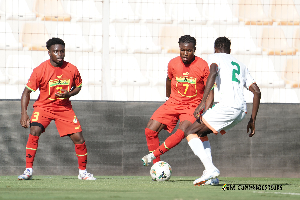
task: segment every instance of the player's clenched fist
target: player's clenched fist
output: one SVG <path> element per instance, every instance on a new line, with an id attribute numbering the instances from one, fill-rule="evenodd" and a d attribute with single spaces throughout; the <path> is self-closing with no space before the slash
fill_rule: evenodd
<path id="1" fill-rule="evenodd" d="M 54 95 L 60 98 L 69 98 L 70 96 L 69 92 L 67 90 L 63 89 L 62 89 L 57 93 Z"/>
<path id="2" fill-rule="evenodd" d="M 255 123 L 251 118 L 249 122 L 248 121 L 247 129 L 247 133 L 248 133 L 250 128 L 251 133 L 250 131 L 249 137 L 250 137 L 254 136 L 255 132 Z"/>
<path id="3" fill-rule="evenodd" d="M 20 123 L 22 127 L 26 128 L 30 127 L 30 120 L 27 114 L 22 114 L 21 116 Z"/>
<path id="4" fill-rule="evenodd" d="M 204 109 L 204 104 L 201 102 L 197 108 L 195 109 L 194 113 L 194 117 L 198 119 L 200 116 L 201 111 Z"/>

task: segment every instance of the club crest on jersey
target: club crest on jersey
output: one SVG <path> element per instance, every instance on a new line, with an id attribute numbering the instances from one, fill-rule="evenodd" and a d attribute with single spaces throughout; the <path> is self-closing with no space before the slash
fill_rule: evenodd
<path id="1" fill-rule="evenodd" d="M 73 122 L 76 123 L 78 122 L 77 118 L 78 117 L 74 116 Z"/>
<path id="2" fill-rule="evenodd" d="M 63 74 L 59 76 L 57 76 L 57 78 L 61 78 L 63 75 Z"/>

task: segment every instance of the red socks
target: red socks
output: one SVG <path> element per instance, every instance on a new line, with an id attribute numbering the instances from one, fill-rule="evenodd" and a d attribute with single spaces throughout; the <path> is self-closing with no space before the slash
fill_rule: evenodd
<path id="1" fill-rule="evenodd" d="M 180 143 L 182 139 L 184 139 L 185 138 L 184 133 L 182 130 L 178 129 L 175 133 L 169 136 L 162 145 L 159 146 L 153 153 L 155 157 L 157 157 L 163 154 Z"/>
<path id="2" fill-rule="evenodd" d="M 149 152 L 152 152 L 159 147 L 159 143 L 158 132 L 152 130 L 148 128 L 145 128 L 145 132 L 147 144 Z M 155 163 L 159 161 L 160 161 L 160 157 L 158 156 L 157 155 L 155 160 L 153 160 L 153 163 Z"/>
<path id="3" fill-rule="evenodd" d="M 85 170 L 86 169 L 87 159 L 87 151 L 85 142 L 82 144 L 75 144 L 75 149 L 76 155 L 78 158 L 78 163 L 79 167 L 77 167 L 81 170 Z"/>
<path id="4" fill-rule="evenodd" d="M 38 144 L 39 136 L 34 136 L 30 134 L 29 135 L 26 147 L 26 168 L 32 168 L 35 156 L 38 146 Z"/>
<path id="5" fill-rule="evenodd" d="M 38 136 L 34 136 L 30 134 L 29 133 L 28 143 L 27 141 L 26 150 L 26 168 L 32 168 L 35 156 L 38 146 L 38 142 L 39 138 Z M 81 144 L 75 144 L 75 151 L 78 158 L 78 162 L 79 168 L 80 170 L 84 170 L 86 169 L 87 159 L 87 151 L 85 143 Z"/>

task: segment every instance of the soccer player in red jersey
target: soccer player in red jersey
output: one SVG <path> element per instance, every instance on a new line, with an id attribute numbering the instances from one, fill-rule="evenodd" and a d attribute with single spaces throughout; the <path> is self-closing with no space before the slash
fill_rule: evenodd
<path id="1" fill-rule="evenodd" d="M 160 156 L 181 142 L 184 137 L 184 131 L 197 120 L 193 115 L 194 111 L 201 101 L 204 91 L 207 79 L 209 75 L 209 68 L 207 62 L 200 58 L 194 55 L 196 48 L 196 38 L 186 35 L 179 38 L 180 56 L 177 57 L 171 60 L 168 65 L 168 74 L 166 82 L 166 96 L 170 98 L 155 111 L 147 125 L 145 132 L 148 148 L 150 153 L 142 158 L 143 164 L 147 167 L 153 160 L 153 163 L 160 161 Z M 178 120 L 180 120 L 179 126 L 176 132 L 168 137 L 163 144 L 159 145 L 159 140 L 158 135 L 161 130 L 164 129 L 171 133 L 177 124 Z M 200 138 L 204 143 L 202 144 L 207 147 L 207 153 L 211 158 L 210 145 L 207 136 L 204 136 Z M 211 91 L 205 107 L 206 110 L 212 106 L 214 96 L 213 89 Z"/>
<path id="2" fill-rule="evenodd" d="M 69 98 L 79 93 L 82 85 L 82 80 L 78 69 L 70 63 L 64 61 L 65 53 L 65 45 L 64 41 L 58 38 L 52 38 L 47 41 L 46 45 L 50 59 L 42 63 L 34 69 L 22 94 L 21 101 L 21 117 L 20 122 L 22 127 L 26 128 L 30 127 L 30 132 L 26 148 L 26 168 L 23 174 L 18 177 L 19 180 L 28 180 L 32 179 L 32 168 L 34 159 L 38 146 L 38 141 L 40 136 L 45 130 L 52 120 L 54 120 L 58 131 L 61 137 L 69 136 L 75 145 L 75 151 L 78 158 L 79 172 L 78 179 L 87 180 L 97 180 L 93 176 L 93 174 L 87 173 L 86 169 L 87 159 L 87 150 L 84 138 L 83 138 L 81 126 L 73 110 Z M 27 113 L 27 109 L 30 98 L 30 93 L 38 89 L 40 90 L 40 95 L 33 105 L 34 110 L 30 120 Z"/>

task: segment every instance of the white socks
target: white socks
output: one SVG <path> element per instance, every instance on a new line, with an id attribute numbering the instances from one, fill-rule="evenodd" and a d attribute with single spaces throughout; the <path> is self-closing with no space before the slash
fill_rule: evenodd
<path id="1" fill-rule="evenodd" d="M 84 170 L 80 170 L 79 168 L 79 174 L 84 174 L 88 171 Z"/>
<path id="2" fill-rule="evenodd" d="M 211 158 L 211 156 L 208 156 L 206 152 L 205 153 L 204 145 L 200 139 L 198 138 L 192 138 L 188 143 L 190 147 L 196 156 L 198 156 L 201 161 L 203 164 L 206 170 L 216 169 L 214 168 L 216 168 L 213 164 Z"/>
<path id="3" fill-rule="evenodd" d="M 212 160 L 211 152 L 211 148 L 210 143 L 209 141 L 203 141 L 202 144 L 203 142 L 204 149 L 206 153 L 210 158 Z"/>

